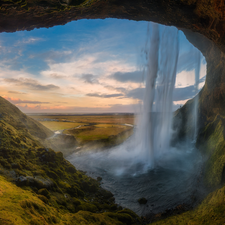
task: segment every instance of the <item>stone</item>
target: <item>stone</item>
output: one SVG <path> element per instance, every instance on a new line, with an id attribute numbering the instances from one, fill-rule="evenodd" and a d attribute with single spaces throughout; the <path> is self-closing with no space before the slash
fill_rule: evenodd
<path id="1" fill-rule="evenodd" d="M 139 204 L 146 204 L 147 203 L 147 199 L 143 197 L 139 199 L 138 200 Z"/>

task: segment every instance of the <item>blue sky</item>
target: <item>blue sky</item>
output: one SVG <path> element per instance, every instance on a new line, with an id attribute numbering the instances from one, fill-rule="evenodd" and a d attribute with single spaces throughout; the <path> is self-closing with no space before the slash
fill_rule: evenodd
<path id="1" fill-rule="evenodd" d="M 113 19 L 97 20 L 82 20 L 71 22 L 65 25 L 48 28 L 36 29 L 32 31 L 23 31 L 12 33 L 0 33 L 0 45 L 1 51 L 0 60 L 0 85 L 1 89 L 0 94 L 10 101 L 18 106 L 23 112 L 68 112 L 72 113 L 89 112 L 133 112 L 140 103 L 144 85 L 141 73 L 138 69 L 143 62 L 141 60 L 141 51 L 146 43 L 147 22 L 141 22 Z M 195 65 L 194 56 L 196 50 L 186 39 L 182 32 L 179 32 L 180 46 L 180 52 L 177 79 L 174 100 L 174 109 L 193 96 L 194 72 Z M 201 86 L 203 85 L 205 73 L 205 63 L 203 59 L 201 74 L 202 81 Z"/>

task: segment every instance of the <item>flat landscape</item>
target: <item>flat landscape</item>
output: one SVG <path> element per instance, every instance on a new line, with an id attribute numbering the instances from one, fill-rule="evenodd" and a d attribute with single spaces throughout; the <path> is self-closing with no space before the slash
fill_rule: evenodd
<path id="1" fill-rule="evenodd" d="M 104 146 L 110 146 L 114 145 L 119 144 L 129 137 L 133 132 L 133 127 L 135 120 L 135 116 L 132 114 L 112 114 L 90 115 L 61 115 L 63 114 L 56 115 L 42 114 L 38 115 L 30 114 L 29 116 L 43 124 L 46 127 L 55 132 L 59 131 L 60 133 L 73 135 L 76 139 L 79 146 L 93 142 L 104 143 Z"/>

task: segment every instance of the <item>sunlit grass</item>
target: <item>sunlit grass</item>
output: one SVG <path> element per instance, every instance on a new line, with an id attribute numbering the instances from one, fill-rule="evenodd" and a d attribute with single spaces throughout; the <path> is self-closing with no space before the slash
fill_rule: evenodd
<path id="1" fill-rule="evenodd" d="M 86 125 L 83 123 L 77 123 L 69 122 L 53 121 L 40 121 L 41 124 L 53 131 L 60 130 L 69 129 L 74 128 L 80 125 Z"/>
<path id="2" fill-rule="evenodd" d="M 123 129 L 128 127 L 124 125 L 114 124 L 97 124 L 93 126 L 96 126 L 94 127 L 101 128 L 108 128 L 119 129 Z"/>
<path id="3" fill-rule="evenodd" d="M 80 143 L 84 143 L 89 141 L 93 141 L 107 139 L 111 136 L 116 136 L 125 131 L 127 131 L 131 129 L 130 127 L 118 125 L 106 124 L 100 124 L 93 126 L 89 126 L 81 127 L 77 129 L 67 130 L 63 132 L 65 133 L 74 135 L 78 142 Z"/>
<path id="4" fill-rule="evenodd" d="M 53 119 L 58 120 L 62 122 L 63 121 L 67 122 L 68 121 L 76 123 L 93 123 L 100 124 L 98 123 L 113 124 L 134 124 L 135 116 L 136 115 L 77 115 L 73 116 L 67 115 L 30 115 L 30 117 L 31 117 L 40 121 L 40 120 L 49 119 Z"/>
<path id="5" fill-rule="evenodd" d="M 120 114 L 118 115 L 72 115 L 74 116 L 66 115 L 36 115 L 31 117 L 37 120 L 43 125 L 53 131 L 60 130 L 64 130 L 63 134 L 69 134 L 75 137 L 79 144 L 85 144 L 89 142 L 96 141 L 101 141 L 101 140 L 105 143 L 107 142 L 109 145 L 117 143 L 116 139 L 120 138 L 120 143 L 132 134 L 132 127 L 123 124 L 134 124 L 135 116 L 133 115 L 128 115 Z M 123 132 L 127 132 L 126 136 Z M 123 135 L 120 137 L 118 136 Z"/>

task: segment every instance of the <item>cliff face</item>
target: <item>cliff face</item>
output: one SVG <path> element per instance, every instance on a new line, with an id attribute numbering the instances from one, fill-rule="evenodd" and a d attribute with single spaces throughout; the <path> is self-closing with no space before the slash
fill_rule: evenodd
<path id="1" fill-rule="evenodd" d="M 198 141 L 201 151 L 208 157 L 205 170 L 205 177 L 206 183 L 210 186 L 219 186 L 224 184 L 225 180 L 225 125 L 224 121 L 225 115 L 225 28 L 225 2 L 221 0 L 147 0 L 60 0 L 5 0 L 0 2 L 0 32 L 14 32 L 18 30 L 31 30 L 35 28 L 46 27 L 50 27 L 56 25 L 61 25 L 71 21 L 86 18 L 104 18 L 111 17 L 123 19 L 152 21 L 167 25 L 173 25 L 184 31 L 185 34 L 191 43 L 197 47 L 206 57 L 207 65 L 207 72 L 206 83 L 199 95 L 199 123 L 200 127 Z M 224 187 L 209 195 L 201 205 L 196 210 L 171 218 L 166 221 L 159 222 L 159 224 L 186 224 L 191 220 L 192 224 L 224 224 L 224 207 L 225 206 Z M 187 115 L 189 114 L 192 101 L 189 101 L 183 108 L 178 111 L 176 115 L 180 117 L 184 128 L 188 128 L 187 119 Z M 186 134 L 185 129 L 180 129 L 181 136 Z"/>
<path id="2" fill-rule="evenodd" d="M 50 0 L 46 1 L 40 0 L 33 1 L 31 0 L 5 0 L 0 2 L 0 31 L 13 32 L 20 30 L 29 30 L 41 27 L 47 27 L 64 24 L 73 20 L 76 20 L 84 18 L 104 18 L 111 17 L 124 19 L 152 21 L 168 25 L 173 25 L 181 28 L 185 28 L 202 34 L 217 44 L 221 50 L 225 50 L 224 44 L 225 44 L 224 34 L 225 22 L 225 5 L 224 1 L 218 0 L 151 0 L 153 1 L 141 0 L 138 1 L 132 0 Z"/>

